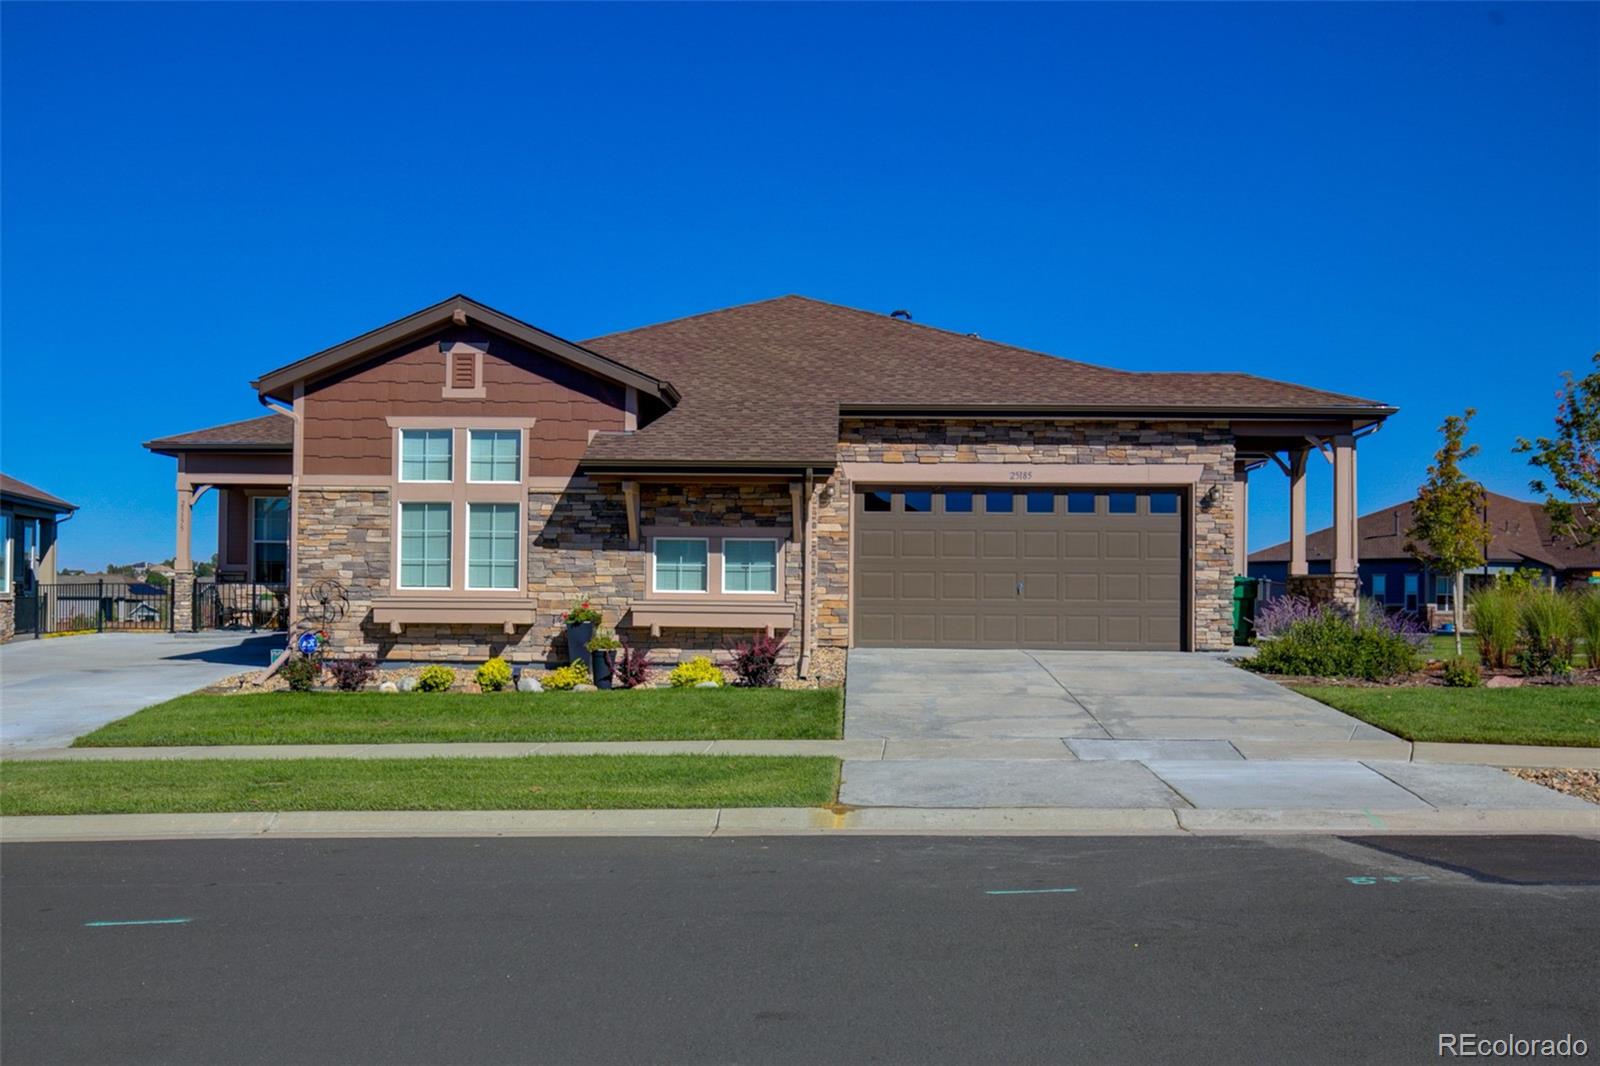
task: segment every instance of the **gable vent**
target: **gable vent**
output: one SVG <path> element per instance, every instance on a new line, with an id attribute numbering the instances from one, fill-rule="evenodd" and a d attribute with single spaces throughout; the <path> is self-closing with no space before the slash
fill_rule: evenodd
<path id="1" fill-rule="evenodd" d="M 451 353 L 451 379 L 452 387 L 460 389 L 471 389 L 476 387 L 476 354 L 470 350 L 459 349 Z"/>
<path id="2" fill-rule="evenodd" d="M 444 380 L 443 397 L 448 398 L 464 398 L 481 397 L 485 395 L 482 370 L 486 346 L 480 343 L 442 341 L 439 346 L 444 359 Z"/>

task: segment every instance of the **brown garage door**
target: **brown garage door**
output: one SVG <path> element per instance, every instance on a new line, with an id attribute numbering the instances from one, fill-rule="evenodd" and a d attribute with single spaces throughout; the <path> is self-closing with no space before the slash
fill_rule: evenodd
<path id="1" fill-rule="evenodd" d="M 853 642 L 862 647 L 1009 647 L 1176 650 L 1182 647 L 1184 496 L 1177 491 L 965 489 L 869 489 L 855 494 Z"/>

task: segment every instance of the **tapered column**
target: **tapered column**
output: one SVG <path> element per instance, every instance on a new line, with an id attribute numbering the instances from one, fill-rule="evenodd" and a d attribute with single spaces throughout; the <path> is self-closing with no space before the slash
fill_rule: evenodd
<path id="1" fill-rule="evenodd" d="M 192 571 L 191 550 L 191 532 L 192 512 L 195 495 L 193 489 L 185 486 L 177 489 L 176 536 L 174 569 L 180 571 Z"/>
<path id="2" fill-rule="evenodd" d="M 1303 448 L 1290 452 L 1290 557 L 1288 575 L 1301 576 L 1308 574 L 1307 550 L 1306 507 L 1307 503 L 1306 472 L 1308 449 Z"/>
<path id="3" fill-rule="evenodd" d="M 1236 575 L 1246 575 L 1248 571 L 1248 462 L 1236 462 L 1234 469 L 1234 569 Z"/>
<path id="4" fill-rule="evenodd" d="M 1342 575 L 1357 573 L 1357 527 L 1355 491 L 1355 438 L 1349 434 L 1334 437 L 1334 485 L 1333 514 L 1334 548 L 1333 573 Z"/>

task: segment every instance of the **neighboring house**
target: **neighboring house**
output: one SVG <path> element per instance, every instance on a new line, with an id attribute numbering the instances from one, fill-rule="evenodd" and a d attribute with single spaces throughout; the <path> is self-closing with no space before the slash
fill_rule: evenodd
<path id="1" fill-rule="evenodd" d="M 146 446 L 179 462 L 178 612 L 187 625 L 191 504 L 204 491 L 218 492 L 220 577 L 292 585 L 287 602 L 298 619 L 330 626 L 338 653 L 367 652 L 386 660 L 550 660 L 566 653 L 561 611 L 588 599 L 623 639 L 661 662 L 723 648 L 758 631 L 786 635 L 785 664 L 819 676 L 837 676 L 848 646 L 1215 650 L 1231 646 L 1232 578 L 1243 570 L 1245 471 L 1283 450 L 1300 486 L 1310 439 L 1336 457 L 1335 511 L 1352 529 L 1355 438 L 1394 412 L 1381 403 L 1234 373 L 1137 373 L 1108 369 L 791 295 L 573 344 L 466 298 L 456 297 L 264 375 L 252 385 L 274 414 L 151 441 Z"/>
<path id="2" fill-rule="evenodd" d="M 1550 520 L 1541 504 L 1486 492 L 1484 514 L 1492 536 L 1485 549 L 1486 564 L 1467 573 L 1467 589 L 1492 581 L 1495 575 L 1522 569 L 1534 569 L 1554 585 L 1600 582 L 1600 544 L 1582 548 L 1552 535 Z M 1453 620 L 1453 575 L 1430 571 L 1406 551 L 1407 531 L 1413 523 L 1411 500 L 1365 515 L 1358 520 L 1361 594 L 1436 622 Z M 1289 541 L 1250 554 L 1249 575 L 1271 581 L 1267 594 L 1284 589 L 1290 558 Z M 1312 533 L 1307 539 L 1307 565 L 1312 574 L 1328 573 L 1333 549 L 1332 528 Z"/>
<path id="3" fill-rule="evenodd" d="M 151 624 L 163 620 L 170 590 L 129 574 L 94 572 L 58 576 L 49 607 L 58 628 L 74 629 L 127 627 L 150 628 Z"/>
<path id="4" fill-rule="evenodd" d="M 17 621 L 17 596 L 31 597 L 38 586 L 54 584 L 56 571 L 58 527 L 76 512 L 78 506 L 0 472 L 0 534 L 3 538 L 4 552 L 0 567 L 0 640 L 9 640 L 15 634 Z"/>

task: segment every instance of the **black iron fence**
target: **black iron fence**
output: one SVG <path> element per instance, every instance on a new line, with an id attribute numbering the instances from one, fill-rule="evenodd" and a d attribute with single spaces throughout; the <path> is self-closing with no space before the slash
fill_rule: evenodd
<path id="1" fill-rule="evenodd" d="M 288 585 L 283 583 L 273 584 L 249 582 L 196 582 L 194 589 L 193 626 L 197 629 L 285 630 L 287 626 Z"/>
<path id="2" fill-rule="evenodd" d="M 18 636 L 42 636 L 77 632 L 150 631 L 171 630 L 174 620 L 173 587 L 148 584 L 95 581 L 91 582 L 41 584 L 28 589 L 19 589 L 14 599 L 16 632 Z"/>

